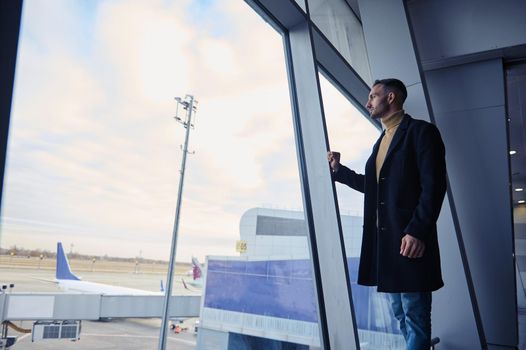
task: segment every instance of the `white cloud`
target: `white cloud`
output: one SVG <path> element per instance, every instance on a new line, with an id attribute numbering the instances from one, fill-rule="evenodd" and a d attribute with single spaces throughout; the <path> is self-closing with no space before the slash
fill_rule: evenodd
<path id="1" fill-rule="evenodd" d="M 190 1 L 113 1 L 98 2 L 88 16 L 78 2 L 55 1 L 50 8 L 37 1 L 26 1 L 18 67 L 4 200 L 3 215 L 11 220 L 23 220 L 3 226 L 2 246 L 16 245 L 53 249 L 57 240 L 75 244 L 76 250 L 84 253 L 135 256 L 140 249 L 145 257 L 167 258 L 172 231 L 184 129 L 174 121 L 175 107 L 173 97 L 193 93 L 199 101 L 196 128 L 190 137 L 190 149 L 197 152 L 188 158 L 177 260 L 187 260 L 192 256 L 232 254 L 239 235 L 239 219 L 245 210 L 266 203 L 273 206 L 296 207 L 302 205 L 288 90 L 281 37 L 241 0 L 221 1 L 207 9 L 198 23 L 187 14 Z M 368 123 L 332 92 L 335 103 L 326 103 L 331 141 L 351 160 L 361 159 L 372 143 Z"/>

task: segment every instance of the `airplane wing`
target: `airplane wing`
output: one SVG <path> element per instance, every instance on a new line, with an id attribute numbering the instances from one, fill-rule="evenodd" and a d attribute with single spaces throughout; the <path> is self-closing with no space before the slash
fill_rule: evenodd
<path id="1" fill-rule="evenodd" d="M 48 279 L 36 277 L 32 276 L 31 279 L 32 279 L 48 283 L 58 284 L 58 281 L 54 279 Z"/>

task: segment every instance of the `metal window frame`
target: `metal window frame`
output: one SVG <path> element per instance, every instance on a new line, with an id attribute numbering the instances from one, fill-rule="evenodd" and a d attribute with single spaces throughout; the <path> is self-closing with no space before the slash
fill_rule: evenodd
<path id="1" fill-rule="evenodd" d="M 378 123 L 371 120 L 367 115 L 361 102 L 366 101 L 370 88 L 310 19 L 308 3 L 304 12 L 294 0 L 245 0 L 255 11 L 283 35 L 293 114 L 295 136 L 305 215 L 308 227 L 309 244 L 312 260 L 317 301 L 321 349 L 360 349 L 359 342 L 342 229 L 335 189 L 326 159 L 326 151 L 330 150 L 319 81 L 319 73 L 323 74 L 329 81 L 379 129 Z"/>
<path id="2" fill-rule="evenodd" d="M 12 104 L 13 89 L 19 36 L 23 0 L 0 1 L 0 99 L 0 196 L 0 208 L 1 210 L 4 177 L 6 160 L 11 108 Z"/>

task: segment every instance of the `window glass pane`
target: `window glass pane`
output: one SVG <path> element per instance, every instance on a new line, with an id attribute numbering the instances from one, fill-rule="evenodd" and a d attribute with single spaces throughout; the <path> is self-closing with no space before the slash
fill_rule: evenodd
<path id="1" fill-rule="evenodd" d="M 361 349 L 405 349 L 405 342 L 398 329 L 397 321 L 393 316 L 387 294 L 376 292 L 376 287 L 366 287 L 357 284 L 358 267 L 361 250 L 363 215 L 363 194 L 336 182 L 337 197 L 339 205 L 345 245 L 349 267 L 354 307 Z M 359 173 L 363 174 L 366 162 L 370 155 L 373 145 L 379 136 L 379 130 L 328 81 L 320 74 L 320 79 L 327 126 L 331 150 L 341 153 L 341 163 Z"/>
<path id="2" fill-rule="evenodd" d="M 14 292 L 63 292 L 71 283 L 95 282 L 118 291 L 113 300 L 123 302 L 122 296 L 133 292 L 115 287 L 135 288 L 143 292 L 159 293 L 165 282 L 174 218 L 185 128 L 172 117 L 186 118 L 184 109 L 176 107 L 175 97 L 191 94 L 199 101 L 191 132 L 183 195 L 173 294 L 202 297 L 195 313 L 171 321 L 181 333 L 169 332 L 168 348 L 202 348 L 249 349 L 256 345 L 304 349 L 319 346 L 316 304 L 298 170 L 282 37 L 242 1 L 53 1 L 26 0 L 24 6 L 3 201 L 0 270 L 1 282 L 15 282 Z M 160 319 L 136 316 L 110 323 L 83 321 L 80 337 L 87 348 L 98 348 L 102 342 L 121 348 L 157 349 Z M 25 337 L 18 345 L 31 347 L 31 337 Z M 83 303 L 74 310 L 94 310 Z M 82 276 L 82 281 L 62 283 L 75 277 Z M 54 348 L 54 340 L 38 346 Z M 45 282 L 60 278 L 60 285 Z M 128 310 L 147 304 L 134 303 Z M 61 241 L 63 254 L 56 248 Z M 137 334 L 132 339 L 122 334 Z"/>
<path id="3" fill-rule="evenodd" d="M 254 12 L 250 26 L 252 38 L 258 37 L 257 42 L 248 42 L 244 49 L 252 55 L 236 51 L 240 71 L 235 94 L 222 96 L 207 103 L 201 98 L 201 108 L 210 108 L 210 113 L 225 116 L 206 121 L 201 114 L 200 131 L 196 131 L 195 142 L 199 147 L 189 172 L 188 189 L 189 196 L 195 195 L 196 207 L 184 209 L 208 220 L 201 225 L 207 225 L 210 233 L 203 239 L 224 239 L 229 249 L 222 253 L 211 245 L 207 261 L 206 280 L 198 340 L 205 348 L 246 349 L 264 349 L 277 348 L 306 349 L 319 346 L 319 335 L 314 287 L 302 202 L 282 38 Z M 233 81 L 227 80 L 217 86 L 219 91 L 227 90 Z M 207 150 L 200 145 L 211 139 L 219 140 Z M 200 228 L 194 223 L 196 234 L 202 234 L 205 227 Z M 255 53 L 264 47 L 265 52 Z"/>
<path id="4" fill-rule="evenodd" d="M 363 31 L 361 23 L 345 0 L 308 0 L 310 16 L 313 22 L 368 85 L 372 84 L 371 74 L 369 64 Z"/>

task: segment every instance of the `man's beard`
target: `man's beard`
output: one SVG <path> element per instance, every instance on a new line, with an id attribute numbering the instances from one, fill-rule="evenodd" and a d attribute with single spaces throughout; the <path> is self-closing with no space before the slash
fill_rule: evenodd
<path id="1" fill-rule="evenodd" d="M 388 104 L 385 102 L 381 102 L 383 103 L 378 104 L 376 108 L 369 112 L 370 113 L 370 117 L 374 119 L 378 119 L 384 117 L 388 109 Z"/>
<path id="2" fill-rule="evenodd" d="M 377 108 L 375 109 L 374 110 L 370 112 L 370 117 L 373 119 L 378 119 L 382 117 L 384 113 L 381 112 L 383 111 L 377 112 L 378 110 Z"/>

